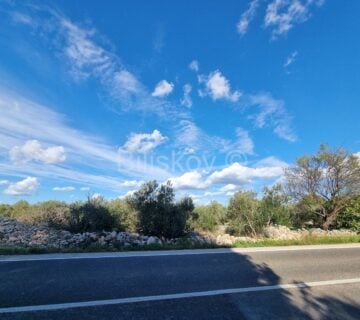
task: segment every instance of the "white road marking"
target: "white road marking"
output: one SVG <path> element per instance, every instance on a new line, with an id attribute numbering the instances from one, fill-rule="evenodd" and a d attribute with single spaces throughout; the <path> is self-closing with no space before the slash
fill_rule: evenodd
<path id="1" fill-rule="evenodd" d="M 208 249 L 173 250 L 155 251 L 121 252 L 93 253 L 77 253 L 49 254 L 31 255 L 9 256 L 0 256 L 0 262 L 38 261 L 57 260 L 84 259 L 124 258 L 141 257 L 175 256 L 196 255 L 222 254 L 237 253 L 241 254 L 243 253 L 266 252 L 294 251 L 315 250 L 346 249 L 360 248 L 360 243 L 355 243 L 351 244 L 316 245 L 302 245 L 292 246 L 270 247 L 239 248 Z"/>
<path id="2" fill-rule="evenodd" d="M 11 313 L 31 312 L 38 311 L 48 311 L 78 308 L 113 305 L 159 301 L 203 297 L 220 295 L 235 294 L 251 292 L 259 292 L 263 291 L 291 289 L 323 286 L 360 283 L 360 278 L 354 278 L 350 279 L 332 280 L 327 281 L 307 282 L 292 284 L 286 284 L 240 288 L 225 289 L 206 291 L 182 293 L 159 295 L 114 299 L 78 302 L 27 306 L 14 307 L 0 308 L 0 314 Z"/>

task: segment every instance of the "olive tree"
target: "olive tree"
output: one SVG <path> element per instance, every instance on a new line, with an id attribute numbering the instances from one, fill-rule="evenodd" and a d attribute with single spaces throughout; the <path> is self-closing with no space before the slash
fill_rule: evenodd
<path id="1" fill-rule="evenodd" d="M 298 159 L 295 165 L 286 169 L 285 173 L 287 189 L 291 196 L 306 205 L 309 211 L 320 216 L 322 227 L 326 230 L 334 224 L 339 213 L 348 204 L 352 197 L 360 192 L 360 163 L 359 158 L 342 149 L 338 149 L 334 151 L 330 150 L 327 146 L 321 145 L 319 150 L 315 155 L 309 156 L 304 156 Z"/>
<path id="2" fill-rule="evenodd" d="M 134 193 L 131 198 L 132 205 L 138 212 L 139 221 L 138 224 L 138 231 L 144 234 L 150 235 L 161 236 L 168 238 L 181 236 L 186 232 L 187 222 L 194 207 L 191 197 L 186 197 L 178 202 L 175 202 L 175 196 L 173 188 L 169 182 L 167 184 L 159 186 L 156 181 L 151 181 L 142 185 L 141 189 Z"/>

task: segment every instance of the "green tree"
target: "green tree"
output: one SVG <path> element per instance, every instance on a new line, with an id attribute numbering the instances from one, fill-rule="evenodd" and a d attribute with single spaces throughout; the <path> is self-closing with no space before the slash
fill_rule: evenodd
<path id="1" fill-rule="evenodd" d="M 308 202 L 308 210 L 321 217 L 321 225 L 326 230 L 335 224 L 338 214 L 348 205 L 350 200 L 356 195 L 360 193 L 360 163 L 358 158 L 345 150 L 341 149 L 333 151 L 326 146 L 321 144 L 319 151 L 314 156 L 305 156 L 298 159 L 295 166 L 286 169 L 285 174 L 287 182 L 287 189 L 293 198 L 304 203 Z"/>

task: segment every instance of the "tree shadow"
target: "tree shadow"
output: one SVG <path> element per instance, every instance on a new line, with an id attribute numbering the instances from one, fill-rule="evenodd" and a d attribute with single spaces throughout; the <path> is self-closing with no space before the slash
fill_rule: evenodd
<path id="1" fill-rule="evenodd" d="M 256 288 L 264 286 L 276 286 L 283 284 L 282 276 L 275 272 L 271 260 L 268 264 L 254 262 L 251 256 L 235 253 L 173 255 L 120 258 L 62 260 L 8 262 L 0 261 L 0 308 L 14 306 L 39 305 L 150 296 L 242 288 Z M 293 289 L 287 289 L 276 287 L 271 290 L 252 289 L 242 293 L 225 294 L 197 297 L 110 305 L 48 311 L 6 314 L 0 314 L 1 319 L 149 319 L 325 319 L 360 319 L 360 304 L 355 300 L 360 288 L 345 286 L 304 287 Z M 294 278 L 290 283 L 304 284 Z"/>

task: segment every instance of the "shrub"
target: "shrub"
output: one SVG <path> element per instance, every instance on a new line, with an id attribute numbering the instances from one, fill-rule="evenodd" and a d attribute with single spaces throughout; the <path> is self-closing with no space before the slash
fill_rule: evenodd
<path id="1" fill-rule="evenodd" d="M 284 193 L 281 185 L 278 184 L 270 188 L 265 187 L 263 197 L 261 200 L 260 211 L 266 221 L 266 224 L 272 224 L 285 225 L 289 227 L 293 227 L 294 223 L 294 217 L 292 209 L 289 202 L 289 197 Z"/>
<path id="2" fill-rule="evenodd" d="M 19 221 L 28 222 L 31 220 L 31 208 L 30 204 L 26 201 L 24 200 L 20 200 L 11 206 L 9 212 L 9 216 L 12 218 L 18 219 Z"/>
<path id="3" fill-rule="evenodd" d="M 207 205 L 196 207 L 191 217 L 191 227 L 197 230 L 207 231 L 211 231 L 211 232 L 215 231 L 219 224 L 224 223 L 226 215 L 226 208 L 218 202 L 214 201 Z"/>
<path id="4" fill-rule="evenodd" d="M 4 204 L 0 204 L 0 217 L 10 217 L 11 215 L 11 206 L 9 205 Z"/>
<path id="5" fill-rule="evenodd" d="M 70 212 L 70 208 L 65 202 L 55 201 L 47 201 L 34 205 L 31 210 L 32 212 L 31 222 L 36 223 L 47 223 L 49 226 L 60 229 L 68 229 L 69 227 Z"/>
<path id="6" fill-rule="evenodd" d="M 229 221 L 229 225 L 226 231 L 231 234 L 242 235 L 246 235 L 257 236 L 262 233 L 263 229 L 267 222 L 266 217 L 264 217 L 259 209 L 260 207 L 260 203 L 256 198 L 256 194 L 253 192 L 243 192 L 239 191 L 241 192 L 236 192 L 230 200 L 228 208 L 227 215 Z"/>
<path id="7" fill-rule="evenodd" d="M 339 228 L 344 228 L 351 229 L 359 233 L 360 233 L 360 196 L 355 198 L 354 198 L 346 208 L 340 212 L 337 218 L 336 227 Z"/>
<path id="8" fill-rule="evenodd" d="M 184 234 L 187 230 L 187 220 L 194 207 L 191 198 L 185 198 L 177 203 L 174 202 L 175 195 L 170 183 L 159 186 L 156 181 L 150 181 L 152 182 L 145 183 L 139 191 L 135 192 L 131 199 L 132 204 L 138 211 L 139 220 L 138 231 L 144 234 L 158 236 L 162 236 L 168 238 L 178 237 Z"/>
<path id="9" fill-rule="evenodd" d="M 89 232 L 107 230 L 112 230 L 116 225 L 116 221 L 114 217 L 110 214 L 109 210 L 106 206 L 105 202 L 103 198 L 94 198 L 88 197 L 87 202 L 78 202 L 71 205 L 70 209 L 69 230 L 75 232 Z"/>
<path id="10" fill-rule="evenodd" d="M 122 231 L 135 232 L 137 228 L 138 222 L 138 215 L 137 210 L 133 207 L 129 198 L 124 199 L 115 199 L 107 203 L 107 207 L 110 213 L 115 219 L 115 224 L 118 229 Z"/>

